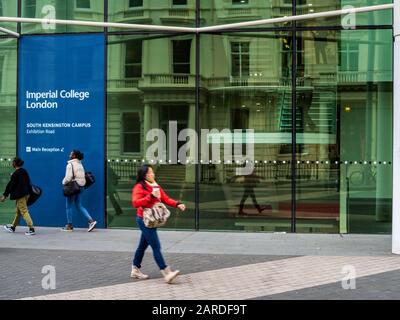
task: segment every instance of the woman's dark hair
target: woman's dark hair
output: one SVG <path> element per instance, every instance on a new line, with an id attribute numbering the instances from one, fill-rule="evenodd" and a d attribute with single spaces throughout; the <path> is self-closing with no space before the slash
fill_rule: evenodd
<path id="1" fill-rule="evenodd" d="M 153 169 L 151 165 L 149 165 L 145 164 L 140 167 L 137 172 L 136 184 L 140 183 L 146 191 L 147 190 L 146 183 L 145 185 L 146 175 L 147 173 L 150 167 L 151 168 Z"/>
<path id="2" fill-rule="evenodd" d="M 15 157 L 13 160 L 13 164 L 17 167 L 22 167 L 24 165 L 24 161 L 20 158 L 19 157 Z"/>
<path id="3" fill-rule="evenodd" d="M 84 154 L 80 152 L 81 151 L 75 149 L 75 150 L 72 151 L 72 153 L 75 157 L 76 158 L 79 160 L 83 160 L 84 158 Z"/>

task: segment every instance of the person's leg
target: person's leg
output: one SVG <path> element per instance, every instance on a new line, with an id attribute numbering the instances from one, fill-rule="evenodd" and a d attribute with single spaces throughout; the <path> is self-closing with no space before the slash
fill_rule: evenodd
<path id="1" fill-rule="evenodd" d="M 15 231 L 16 226 L 18 226 L 20 221 L 21 214 L 20 213 L 19 207 L 18 206 L 16 201 L 16 214 L 11 226 Z"/>
<path id="2" fill-rule="evenodd" d="M 249 191 L 249 196 L 251 197 L 253 204 L 257 209 L 260 213 L 261 212 L 261 208 L 258 203 L 255 195 L 254 189 L 251 189 L 250 193 Z"/>
<path id="3" fill-rule="evenodd" d="M 82 199 L 83 187 L 80 194 L 75 195 L 75 205 L 78 211 L 80 211 L 86 218 L 89 222 L 89 223 L 93 221 L 92 217 L 90 215 L 86 209 L 82 204 Z"/>
<path id="4" fill-rule="evenodd" d="M 148 243 L 145 237 L 142 232 L 138 247 L 137 248 L 134 255 L 133 261 L 133 265 L 137 267 L 137 268 L 141 268 L 141 264 L 146 250 L 149 244 Z"/>
<path id="5" fill-rule="evenodd" d="M 241 215 L 245 214 L 243 210 L 245 201 L 247 200 L 248 196 L 249 196 L 248 191 L 249 190 L 245 189 L 239 206 L 239 215 Z"/>
<path id="6" fill-rule="evenodd" d="M 29 195 L 26 196 L 21 198 L 17 200 L 17 206 L 19 211 L 26 223 L 30 230 L 31 229 L 32 231 L 33 227 L 33 222 L 29 213 L 27 203 L 29 196 Z"/>
<path id="7" fill-rule="evenodd" d="M 70 197 L 66 197 L 66 208 L 67 224 L 72 226 L 73 220 L 73 210 L 74 200 L 74 196 L 68 196 Z"/>
<path id="8" fill-rule="evenodd" d="M 153 253 L 154 258 L 157 264 L 161 271 L 167 267 L 161 252 L 161 247 L 156 228 L 147 228 L 144 223 L 143 219 L 138 218 L 137 222 L 147 243 L 151 246 Z"/>

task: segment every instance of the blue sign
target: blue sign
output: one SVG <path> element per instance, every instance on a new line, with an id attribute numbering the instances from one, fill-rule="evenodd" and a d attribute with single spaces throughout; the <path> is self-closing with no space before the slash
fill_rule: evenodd
<path id="1" fill-rule="evenodd" d="M 19 87 L 18 92 L 19 97 L 18 106 L 19 113 L 18 122 L 18 153 L 25 162 L 24 167 L 28 170 L 33 184 L 40 186 L 43 190 L 42 197 L 29 209 L 35 226 L 62 226 L 66 224 L 66 200 L 63 194 L 62 182 L 71 150 L 77 149 L 84 153 L 83 165 L 86 171 L 90 171 L 96 176 L 96 182 L 82 194 L 82 203 L 92 217 L 98 221 L 98 227 L 105 227 L 104 189 L 105 103 L 105 35 L 65 35 L 25 36 L 20 39 L 18 78 Z M 73 227 L 88 227 L 88 221 L 82 214 L 75 211 L 73 218 Z"/>

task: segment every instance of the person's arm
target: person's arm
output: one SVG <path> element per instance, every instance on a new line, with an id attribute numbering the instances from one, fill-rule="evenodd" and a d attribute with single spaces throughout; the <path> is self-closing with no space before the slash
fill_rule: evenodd
<path id="1" fill-rule="evenodd" d="M 8 197 L 12 191 L 13 192 L 15 190 L 17 183 L 16 175 L 14 172 L 11 176 L 11 178 L 7 185 L 5 190 L 3 194 L 4 198 L 4 199 Z"/>
<path id="2" fill-rule="evenodd" d="M 150 194 L 143 196 L 142 187 L 140 184 L 138 184 L 133 188 L 132 195 L 132 204 L 134 208 L 144 207 L 149 203 L 152 201 L 152 195 Z"/>
<path id="3" fill-rule="evenodd" d="M 71 181 L 72 181 L 73 176 L 72 173 L 72 167 L 69 163 L 66 167 L 66 171 L 65 176 L 62 182 L 63 186 L 64 185 L 68 183 Z"/>
<path id="4" fill-rule="evenodd" d="M 168 196 L 161 187 L 159 188 L 161 197 L 160 198 L 161 202 L 162 202 L 167 205 L 175 208 L 180 204 L 181 204 L 180 202 L 173 199 Z"/>

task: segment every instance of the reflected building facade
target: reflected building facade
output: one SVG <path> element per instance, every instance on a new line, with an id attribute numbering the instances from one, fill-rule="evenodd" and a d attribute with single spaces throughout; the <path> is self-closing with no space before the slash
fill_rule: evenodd
<path id="1" fill-rule="evenodd" d="M 144 160 L 151 142 L 145 140 L 150 129 L 162 129 L 167 138 L 167 161 L 177 159 L 179 150 L 186 142 L 173 137 L 175 128 L 178 133 L 187 128 L 195 130 L 254 130 L 254 171 L 250 177 L 236 176 L 236 169 L 242 165 L 225 159 L 223 149 L 215 162 L 200 152 L 199 163 L 154 163 L 158 181 L 174 197 L 185 201 L 189 209 L 183 214 L 173 213 L 168 228 L 175 229 L 228 230 L 341 233 L 391 233 L 392 169 L 392 112 L 393 108 L 392 43 L 391 10 L 349 16 L 309 20 L 292 24 L 284 23 L 198 34 L 159 33 L 58 25 L 55 29 L 45 29 L 39 24 L 22 24 L 22 34 L 103 32 L 107 38 L 107 191 L 107 227 L 135 227 L 135 211 L 131 206 L 131 189 L 135 181 L 136 170 Z M 299 0 L 294 5 L 292 0 L 122 0 L 22 1 L 20 11 L 14 1 L 0 0 L 2 13 L 6 16 L 44 17 L 49 11 L 48 5 L 54 6 L 57 19 L 83 20 L 170 26 L 199 27 L 341 9 L 349 4 L 356 7 L 389 3 L 384 0 L 369 1 Z M 0 157 L 8 160 L 15 153 L 16 135 L 16 85 L 17 41 L 5 36 L 0 39 L 1 130 L 2 134 Z M 198 149 L 212 151 L 215 137 L 212 133 L 198 142 Z M 17 25 L 2 25 L 17 31 Z M 195 155 L 187 153 L 185 159 L 192 160 Z M 1 170 L 8 171 L 6 160 Z"/>

